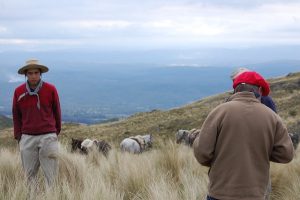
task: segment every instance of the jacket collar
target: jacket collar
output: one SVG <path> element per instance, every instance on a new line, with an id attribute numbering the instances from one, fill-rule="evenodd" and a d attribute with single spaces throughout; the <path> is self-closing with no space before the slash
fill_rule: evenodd
<path id="1" fill-rule="evenodd" d="M 256 102 L 260 103 L 259 99 L 256 98 L 254 94 L 255 93 L 249 92 L 238 92 L 229 97 L 228 101 L 241 101 Z"/>

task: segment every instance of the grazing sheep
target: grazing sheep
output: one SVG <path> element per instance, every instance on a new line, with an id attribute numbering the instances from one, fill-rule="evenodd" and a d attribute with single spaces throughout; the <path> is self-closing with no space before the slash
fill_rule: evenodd
<path id="1" fill-rule="evenodd" d="M 72 138 L 72 152 L 76 151 L 77 149 L 81 152 L 79 153 L 88 154 L 89 150 L 90 152 L 92 148 L 96 148 L 99 152 L 103 153 L 103 155 L 107 157 L 109 152 L 111 149 L 111 145 L 107 142 L 104 140 L 96 140 L 86 139 L 82 140 L 80 139 L 76 139 Z"/>

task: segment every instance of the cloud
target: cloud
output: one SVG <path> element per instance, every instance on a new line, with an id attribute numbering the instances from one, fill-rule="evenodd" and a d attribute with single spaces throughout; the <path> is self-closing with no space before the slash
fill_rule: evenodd
<path id="1" fill-rule="evenodd" d="M 0 33 L 3 33 L 7 31 L 7 28 L 3 26 L 0 26 Z"/>
<path id="2" fill-rule="evenodd" d="M 279 44 L 300 44 L 300 17 L 300 3 L 295 0 L 268 0 L 264 1 L 256 0 L 251 1 L 227 0 L 218 0 L 214 1 L 206 0 L 186 0 L 146 1 L 142 3 L 136 0 L 129 0 L 125 3 L 118 0 L 107 1 L 95 0 L 80 1 L 76 0 L 71 3 L 66 0 L 62 0 L 59 6 L 54 2 L 33 0 L 20 5 L 14 0 L 2 4 L 0 28 L 0 50 L 5 51 L 6 49 L 19 48 L 41 50 L 59 48 L 91 48 L 95 49 L 100 48 L 104 45 L 114 48 L 129 46 L 133 48 L 142 46 L 147 47 L 159 47 L 187 45 L 197 46 L 201 45 L 212 46 L 218 45 L 223 47 L 231 45 L 245 46 Z"/>
<path id="3" fill-rule="evenodd" d="M 24 77 L 21 77 L 17 75 L 12 74 L 8 74 L 7 77 L 8 81 L 6 82 L 11 83 L 24 82 Z"/>
<path id="4" fill-rule="evenodd" d="M 0 44 L 5 45 L 17 45 L 24 44 L 28 44 L 32 43 L 32 41 L 24 39 L 0 39 Z"/>
<path id="5" fill-rule="evenodd" d="M 166 66 L 169 67 L 188 67 L 186 66 L 191 67 L 198 67 L 196 68 L 201 67 L 208 67 L 202 64 L 194 63 L 173 63 Z"/>
<path id="6" fill-rule="evenodd" d="M 123 20 L 80 20 L 76 21 L 66 21 L 61 23 L 62 26 L 67 26 L 72 28 L 81 29 L 116 29 L 125 28 L 131 25 L 133 23 Z"/>
<path id="7" fill-rule="evenodd" d="M 196 19 L 186 20 L 178 20 L 180 21 L 173 20 L 167 19 L 169 20 L 153 21 L 144 24 L 144 27 L 161 32 L 161 33 L 172 36 L 187 36 L 187 35 L 196 37 L 203 36 L 213 36 L 221 34 L 224 32 L 223 28 L 219 26 L 213 25 L 206 23 L 201 19 L 198 19 L 194 18 Z"/>

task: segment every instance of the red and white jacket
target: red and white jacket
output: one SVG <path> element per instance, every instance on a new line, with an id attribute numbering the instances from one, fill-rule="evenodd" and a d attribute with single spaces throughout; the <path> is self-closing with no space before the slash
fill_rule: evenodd
<path id="1" fill-rule="evenodd" d="M 35 95 L 30 96 L 27 92 L 25 83 L 16 88 L 14 93 L 12 111 L 13 115 L 14 131 L 14 135 L 15 139 L 19 140 L 22 134 L 38 135 L 56 132 L 59 135 L 61 128 L 61 112 L 59 99 L 57 91 L 54 85 L 44 82 L 42 86 L 38 93 L 40 101 L 40 110 L 37 106 L 38 97 Z"/>

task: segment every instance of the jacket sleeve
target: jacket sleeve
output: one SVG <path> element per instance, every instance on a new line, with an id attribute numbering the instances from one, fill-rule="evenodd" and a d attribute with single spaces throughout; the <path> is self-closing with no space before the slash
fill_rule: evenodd
<path id="1" fill-rule="evenodd" d="M 207 117 L 202 126 L 200 133 L 196 138 L 193 144 L 194 155 L 198 162 L 203 165 L 206 166 L 210 167 L 212 162 L 214 158 L 215 144 L 217 139 L 218 131 L 218 120 L 216 116 L 216 110 L 213 110 Z"/>
<path id="2" fill-rule="evenodd" d="M 20 140 L 21 138 L 22 119 L 22 115 L 17 105 L 17 99 L 18 97 L 16 91 L 14 93 L 13 100 L 12 111 L 13 117 L 14 133 L 14 137 L 16 140 Z"/>
<path id="3" fill-rule="evenodd" d="M 261 100 L 261 104 L 262 103 L 271 109 L 276 113 L 277 113 L 277 111 L 276 106 L 274 102 L 270 96 L 262 96 Z"/>
<path id="4" fill-rule="evenodd" d="M 54 115 L 56 123 L 57 136 L 60 133 L 61 129 L 61 111 L 59 98 L 58 93 L 55 87 L 54 90 L 54 95 L 53 110 Z"/>
<path id="5" fill-rule="evenodd" d="M 294 155 L 294 151 L 293 144 L 290 137 L 289 136 L 286 128 L 279 117 L 278 118 L 278 122 L 276 127 L 276 131 L 275 135 L 273 148 L 272 151 L 270 160 L 274 162 L 281 163 L 287 163 L 291 161 L 293 159 Z"/>

